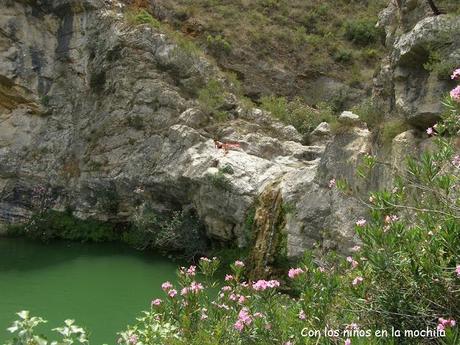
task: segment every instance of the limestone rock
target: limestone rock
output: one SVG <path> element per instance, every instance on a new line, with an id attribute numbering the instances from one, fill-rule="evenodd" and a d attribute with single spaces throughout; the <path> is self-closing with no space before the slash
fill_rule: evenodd
<path id="1" fill-rule="evenodd" d="M 359 115 L 352 113 L 354 112 L 349 111 L 345 111 L 343 112 L 342 112 L 338 119 L 339 122 L 345 125 L 355 126 L 359 124 L 360 124 L 360 119 Z"/>
<path id="2" fill-rule="evenodd" d="M 311 134 L 314 136 L 322 137 L 323 136 L 329 136 L 331 133 L 331 129 L 329 123 L 325 122 L 322 122 L 315 128 Z"/>
<path id="3" fill-rule="evenodd" d="M 460 35 L 460 16 L 455 14 L 434 16 L 426 1 L 412 0 L 401 0 L 399 6 L 392 2 L 381 14 L 379 24 L 386 29 L 389 54 L 374 82 L 374 96 L 378 104 L 387 112 L 403 115 L 413 126 L 424 129 L 432 125 L 438 120 L 442 112 L 441 99 L 454 85 L 448 76 L 451 72 L 447 66 L 453 69 L 456 65 L 460 57 L 460 42 L 454 38 Z"/>

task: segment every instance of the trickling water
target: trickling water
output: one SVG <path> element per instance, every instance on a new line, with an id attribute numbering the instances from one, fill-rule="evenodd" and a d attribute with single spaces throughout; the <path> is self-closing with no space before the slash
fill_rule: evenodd
<path id="1" fill-rule="evenodd" d="M 252 232 L 255 234 L 255 239 L 254 244 L 249 262 L 251 263 L 251 279 L 259 279 L 265 277 L 269 274 L 269 266 L 273 261 L 276 256 L 276 252 L 280 238 L 279 230 L 283 222 L 282 201 L 282 195 L 277 182 L 267 186 L 260 196 L 257 204 Z"/>
<path id="2" fill-rule="evenodd" d="M 10 337 L 6 330 L 16 318 L 15 313 L 21 310 L 30 310 L 32 315 L 45 317 L 49 321 L 41 330 L 51 329 L 62 325 L 64 320 L 68 318 L 76 319 L 76 323 L 86 328 L 91 332 L 90 339 L 93 344 L 116 344 L 116 333 L 124 329 L 126 325 L 134 323 L 141 310 L 148 310 L 151 299 L 164 296 L 160 287 L 161 283 L 166 280 L 174 281 L 176 264 L 159 256 L 130 249 L 118 244 L 83 244 L 60 242 L 45 244 L 19 239 L 0 238 L 0 344 Z M 54 334 L 48 331 L 47 336 Z"/>

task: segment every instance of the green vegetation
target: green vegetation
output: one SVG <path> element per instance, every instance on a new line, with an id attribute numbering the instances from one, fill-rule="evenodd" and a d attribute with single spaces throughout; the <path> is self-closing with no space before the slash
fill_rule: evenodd
<path id="1" fill-rule="evenodd" d="M 377 42 L 381 33 L 375 26 L 376 24 L 374 20 L 363 19 L 361 20 L 351 20 L 346 22 L 344 26 L 344 37 L 348 40 L 358 45 L 365 46 L 372 44 Z"/>
<path id="2" fill-rule="evenodd" d="M 94 242 L 104 242 L 118 240 L 118 235 L 112 224 L 92 219 L 83 220 L 74 217 L 69 210 L 65 212 L 60 212 L 51 210 L 47 210 L 42 213 L 34 215 L 27 225 L 21 226 L 10 226 L 7 233 L 11 236 L 25 235 L 32 238 L 44 241 L 49 241 L 55 239 L 60 239 L 85 242 L 87 241 Z"/>
<path id="3" fill-rule="evenodd" d="M 127 119 L 128 126 L 133 128 L 137 130 L 142 130 L 144 127 L 144 121 L 142 117 L 138 115 L 134 115 L 136 116 L 129 116 Z"/>
<path id="4" fill-rule="evenodd" d="M 222 107 L 224 106 L 225 98 L 225 91 L 224 87 L 221 82 L 215 79 L 211 79 L 207 84 L 207 85 L 198 92 L 198 99 L 200 106 L 205 113 L 215 116 L 217 120 L 222 121 L 227 119 L 227 114 L 223 111 Z"/>
<path id="5" fill-rule="evenodd" d="M 451 80 L 451 72 L 459 65 L 458 60 L 452 58 L 448 60 L 443 59 L 439 51 L 437 50 L 431 50 L 429 55 L 428 60 L 423 66 L 425 70 L 435 73 L 439 80 Z"/>
<path id="6" fill-rule="evenodd" d="M 300 133 L 305 134 L 315 129 L 318 124 L 324 121 L 329 122 L 333 121 L 335 118 L 331 109 L 325 105 L 321 105 L 318 109 L 313 108 L 307 105 L 299 99 L 297 98 L 291 101 L 288 100 L 284 97 L 279 97 L 271 96 L 261 98 L 261 107 L 271 113 L 271 115 L 285 124 L 294 126 Z"/>
<path id="7" fill-rule="evenodd" d="M 106 73 L 105 71 L 101 71 L 99 72 L 95 72 L 91 74 L 89 84 L 91 88 L 92 89 L 96 92 L 103 92 L 106 81 Z"/>
<path id="8" fill-rule="evenodd" d="M 380 141 L 384 147 L 388 147 L 391 145 L 392 141 L 397 135 L 402 133 L 406 131 L 410 128 L 408 124 L 405 120 L 399 119 L 392 119 L 394 120 L 389 120 L 383 123 L 383 127 L 381 129 L 379 133 L 380 137 Z"/>
<path id="9" fill-rule="evenodd" d="M 139 208 L 132 220 L 133 224 L 130 230 L 122 233 L 122 241 L 127 243 L 131 246 L 141 250 L 151 248 L 155 248 L 164 251 L 183 251 L 185 257 L 190 258 L 205 251 L 207 247 L 203 232 L 202 224 L 195 213 L 191 211 L 174 211 L 164 215 L 154 211 L 148 204 Z"/>
<path id="10" fill-rule="evenodd" d="M 232 49 L 230 44 L 220 35 L 212 36 L 213 35 L 208 35 L 207 40 L 207 46 L 210 52 L 211 51 L 214 55 L 218 56 L 231 54 L 230 53 Z"/>
<path id="11" fill-rule="evenodd" d="M 188 38 L 202 47 L 207 47 L 209 53 L 215 57 L 218 63 L 228 69 L 236 70 L 245 75 L 243 85 L 248 86 L 254 73 L 260 72 L 260 65 L 275 66 L 294 71 L 297 76 L 306 73 L 321 73 L 347 83 L 352 76 L 352 69 L 342 69 L 341 62 L 358 67 L 368 66 L 371 70 L 376 60 L 372 57 L 384 51 L 379 39 L 380 32 L 375 27 L 378 12 L 388 4 L 386 0 L 366 1 L 334 0 L 279 0 L 247 1 L 233 0 L 225 1 L 203 0 L 192 1 L 186 0 L 172 0 L 161 2 L 165 9 L 170 10 L 168 20 L 176 30 L 188 33 Z M 258 75 L 256 79 L 271 91 L 261 95 L 266 96 L 270 93 L 292 97 L 299 95 L 286 90 L 282 93 L 283 87 L 271 78 Z M 352 50 L 357 53 L 352 57 L 344 52 Z M 231 61 L 226 57 L 232 52 Z"/>
<path id="12" fill-rule="evenodd" d="M 126 15 L 127 21 L 133 25 L 136 25 L 147 24 L 155 28 L 160 28 L 160 22 L 156 19 L 148 12 L 144 9 L 132 9 L 128 11 L 127 11 Z"/>
<path id="13" fill-rule="evenodd" d="M 367 99 L 352 108 L 352 112 L 360 116 L 360 119 L 366 123 L 370 129 L 374 129 L 379 127 L 383 123 L 384 119 L 384 115 L 381 110 L 377 107 L 371 99 Z"/>
<path id="14" fill-rule="evenodd" d="M 229 180 L 225 175 L 227 174 L 232 174 L 233 168 L 230 173 L 226 166 L 223 168 L 219 169 L 219 170 L 216 174 L 212 174 L 208 175 L 208 177 L 210 181 L 213 186 L 220 189 L 224 191 L 230 191 L 231 189 L 231 184 Z"/>

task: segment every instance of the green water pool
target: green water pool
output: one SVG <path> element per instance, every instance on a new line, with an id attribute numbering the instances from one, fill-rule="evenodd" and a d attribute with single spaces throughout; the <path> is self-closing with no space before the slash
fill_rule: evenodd
<path id="1" fill-rule="evenodd" d="M 124 329 L 126 325 L 134 323 L 140 311 L 148 309 L 151 299 L 164 296 L 159 285 L 166 280 L 174 281 L 177 264 L 161 256 L 145 252 L 139 252 L 119 244 L 84 244 L 61 242 L 46 244 L 20 239 L 0 238 L 0 345 L 10 336 L 6 330 L 15 318 L 15 313 L 21 310 L 30 310 L 32 315 L 41 316 L 49 321 L 42 330 L 54 328 L 62 325 L 64 320 L 68 318 L 75 319 L 77 324 L 87 328 L 90 333 L 90 341 L 92 345 L 115 344 L 117 332 Z M 52 333 L 42 332 L 48 335 Z"/>

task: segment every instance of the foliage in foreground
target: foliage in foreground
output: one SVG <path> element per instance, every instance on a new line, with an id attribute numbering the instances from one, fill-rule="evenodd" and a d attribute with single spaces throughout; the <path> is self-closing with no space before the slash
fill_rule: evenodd
<path id="1" fill-rule="evenodd" d="M 394 188 L 372 193 L 366 201 L 370 211 L 368 215 L 356 221 L 356 232 L 362 244 L 351 249 L 355 253 L 345 259 L 329 256 L 318 263 L 308 253 L 300 264 L 286 273 L 290 295 L 278 292 L 283 283 L 278 280 L 246 281 L 245 263 L 235 260 L 223 282 L 214 281 L 214 277 L 219 265 L 219 259 L 201 258 L 197 267 L 181 268 L 178 273 L 178 286 L 166 282 L 161 285 L 166 298 L 153 300 L 149 311 L 144 312 L 135 325 L 120 333 L 119 343 L 125 345 L 226 345 L 361 344 L 418 344 L 429 343 L 456 345 L 460 344 L 460 334 L 455 319 L 460 313 L 460 155 L 455 152 L 455 136 L 460 128 L 460 86 L 453 90 L 445 102 L 446 110 L 442 122 L 427 130 L 427 134 L 434 137 L 432 148 L 417 159 L 409 159 L 405 170 L 396 175 Z M 16 338 L 8 344 L 20 345 L 49 344 L 34 333 L 33 328 L 44 320 L 19 313 L 20 319 L 10 329 Z M 82 337 L 80 328 L 76 327 L 73 335 L 71 324 L 66 323 L 61 334 L 67 337 L 60 344 L 86 343 L 86 337 Z M 357 173 L 365 179 L 377 162 L 374 157 L 367 156 Z M 343 190 L 350 192 L 345 181 L 333 179 L 329 183 L 332 194 Z M 460 80 L 460 69 L 452 77 Z"/>

